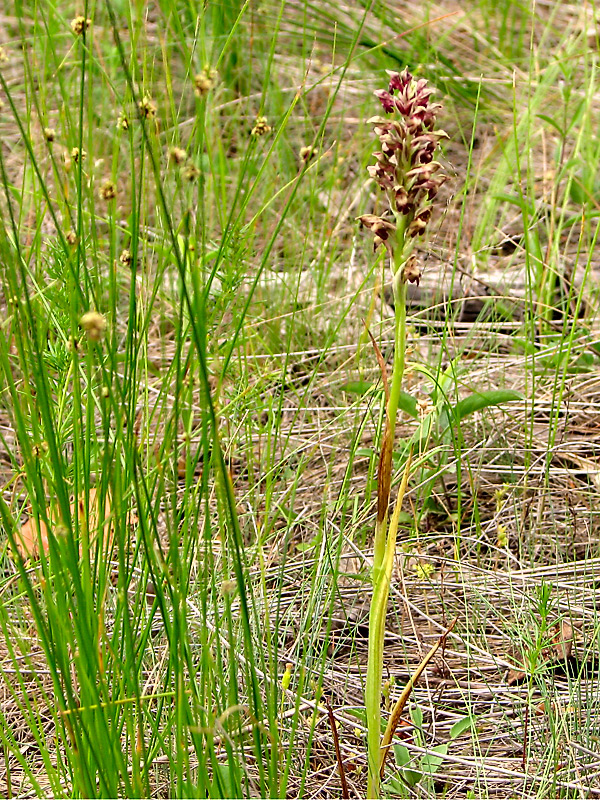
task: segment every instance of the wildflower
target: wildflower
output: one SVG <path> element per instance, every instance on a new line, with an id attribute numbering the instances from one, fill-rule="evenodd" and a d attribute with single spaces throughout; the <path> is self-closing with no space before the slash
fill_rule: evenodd
<path id="1" fill-rule="evenodd" d="M 169 150 L 169 160 L 176 165 L 180 165 L 184 164 L 187 158 L 187 154 L 185 150 L 181 148 L 177 147 L 171 147 Z"/>
<path id="2" fill-rule="evenodd" d="M 80 325 L 86 332 L 90 340 L 97 342 L 100 340 L 106 327 L 106 321 L 103 315 L 102 315 L 96 311 L 89 311 L 82 316 L 80 320 Z"/>
<path id="3" fill-rule="evenodd" d="M 86 19 L 83 15 L 79 15 L 71 20 L 70 26 L 73 33 L 78 36 L 84 34 L 88 30 L 91 25 L 91 19 Z"/>
<path id="4" fill-rule="evenodd" d="M 100 188 L 99 193 L 101 199 L 107 201 L 115 199 L 117 192 L 116 186 L 112 180 L 106 180 Z"/>
<path id="5" fill-rule="evenodd" d="M 316 148 L 309 146 L 303 146 L 299 152 L 299 156 L 302 161 L 307 162 L 311 160 L 316 154 Z"/>
<path id="6" fill-rule="evenodd" d="M 417 578 L 421 580 L 429 580 L 433 575 L 435 570 L 434 565 L 428 562 L 421 561 L 417 561 L 414 567 L 414 570 Z"/>
<path id="7" fill-rule="evenodd" d="M 260 137 L 267 134 L 271 131 L 271 127 L 268 124 L 267 118 L 264 116 L 259 116 L 256 120 L 254 126 L 251 131 L 251 135 L 255 137 Z"/>
<path id="8" fill-rule="evenodd" d="M 149 95 L 144 95 L 143 99 L 138 102 L 139 111 L 141 116 L 146 119 L 154 118 L 156 115 L 157 107 Z"/>
<path id="9" fill-rule="evenodd" d="M 390 72 L 388 89 L 375 92 L 387 116 L 376 116 L 370 119 L 380 143 L 380 150 L 375 153 L 376 163 L 368 167 L 369 175 L 386 194 L 391 212 L 395 217 L 399 240 L 381 236 L 380 227 L 371 214 L 358 219 L 376 235 L 375 246 L 384 241 L 391 251 L 396 244 L 403 249 L 407 241 L 423 235 L 431 218 L 431 203 L 447 177 L 441 172 L 441 164 L 434 160 L 435 153 L 446 133 L 435 129 L 436 117 L 441 106 L 430 101 L 433 90 L 424 79 L 415 79 L 406 68 L 402 73 Z M 414 263 L 405 262 L 400 276 L 402 280 L 418 283 L 421 276 Z M 386 228 L 390 224 L 379 218 Z"/>
<path id="10" fill-rule="evenodd" d="M 417 259 L 414 255 L 410 255 L 407 260 L 402 269 L 402 280 L 406 282 L 415 283 L 418 287 L 421 277 L 421 270 L 418 264 Z"/>
<path id="11" fill-rule="evenodd" d="M 75 246 L 78 242 L 78 238 L 75 232 L 71 230 L 69 230 L 65 235 L 65 239 L 67 243 L 71 246 Z"/>
<path id="12" fill-rule="evenodd" d="M 56 137 L 56 133 L 55 129 L 49 127 L 45 127 L 43 132 L 45 140 L 49 143 L 50 143 L 54 142 Z"/>
<path id="13" fill-rule="evenodd" d="M 420 419 L 424 419 L 433 409 L 433 404 L 429 396 L 424 398 L 419 398 L 417 401 L 417 412 Z"/>
<path id="14" fill-rule="evenodd" d="M 87 155 L 86 151 L 82 149 L 81 151 L 79 147 L 73 147 L 70 152 L 70 157 L 73 162 L 77 164 L 80 160 L 83 161 Z"/>
<path id="15" fill-rule="evenodd" d="M 38 459 L 42 457 L 43 453 L 43 449 L 41 445 L 35 442 L 32 446 L 31 451 L 34 458 Z"/>
<path id="16" fill-rule="evenodd" d="M 189 182 L 195 181 L 198 177 L 200 173 L 198 169 L 193 162 L 189 162 L 184 168 L 182 174 L 185 180 Z"/>
<path id="17" fill-rule="evenodd" d="M 117 121 L 117 128 L 120 130 L 125 131 L 129 130 L 130 124 L 129 120 L 125 112 L 121 111 L 119 114 Z"/>
<path id="18" fill-rule="evenodd" d="M 126 266 L 130 266 L 133 260 L 133 257 L 131 251 L 125 248 L 121 253 L 119 257 L 119 261 L 122 265 Z"/>
<path id="19" fill-rule="evenodd" d="M 213 87 L 217 76 L 216 70 L 206 67 L 194 77 L 194 88 L 195 94 L 199 97 L 205 97 Z"/>
<path id="20" fill-rule="evenodd" d="M 497 515 L 501 510 L 507 493 L 508 487 L 506 484 L 503 484 L 501 488 L 495 490 L 494 495 L 496 511 Z"/>
<path id="21" fill-rule="evenodd" d="M 395 234 L 396 230 L 396 225 L 387 221 L 382 218 L 375 215 L 367 214 L 358 218 L 362 226 L 371 230 L 375 236 L 375 250 L 382 242 L 387 243 L 391 235 Z"/>

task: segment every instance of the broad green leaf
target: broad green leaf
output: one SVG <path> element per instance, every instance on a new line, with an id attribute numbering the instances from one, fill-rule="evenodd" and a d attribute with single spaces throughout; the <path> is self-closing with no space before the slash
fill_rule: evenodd
<path id="1" fill-rule="evenodd" d="M 418 418 L 417 399 L 413 396 L 406 392 L 402 391 L 400 395 L 398 404 L 400 409 L 411 416 L 416 419 Z"/>
<path id="2" fill-rule="evenodd" d="M 356 380 L 358 381 L 349 381 L 343 384 L 340 388 L 347 393 L 353 394 L 364 395 L 370 391 L 374 385 L 372 381 Z"/>
<path id="3" fill-rule="evenodd" d="M 421 729 L 423 722 L 423 712 L 419 706 L 414 706 L 410 712 L 410 716 L 412 721 L 416 728 Z"/>
<path id="4" fill-rule="evenodd" d="M 484 408 L 492 406 L 497 406 L 512 401 L 523 400 L 524 396 L 519 392 L 512 390 L 488 390 L 490 391 L 476 392 L 458 402 L 454 407 L 452 416 L 456 421 L 460 421 L 469 415 Z"/>
<path id="5" fill-rule="evenodd" d="M 475 727 L 476 719 L 474 716 L 466 716 L 456 722 L 452 727 L 450 731 L 450 739 L 453 740 L 457 738 L 464 732 Z"/>
<path id="6" fill-rule="evenodd" d="M 341 389 L 346 392 L 351 394 L 364 395 L 372 391 L 375 387 L 374 382 L 360 381 L 349 381 L 342 385 Z M 417 399 L 405 391 L 401 391 L 398 404 L 400 409 L 414 418 L 418 418 Z"/>
<path id="7" fill-rule="evenodd" d="M 413 760 L 407 748 L 402 745 L 394 745 L 393 748 L 395 759 L 397 764 L 402 770 L 402 774 L 407 783 L 411 786 L 415 786 L 422 778 L 422 773 L 405 767 Z"/>
<path id="8" fill-rule="evenodd" d="M 448 748 L 447 744 L 441 744 L 436 746 L 422 757 L 421 762 L 421 766 L 424 773 L 431 775 L 436 773 L 443 761 L 443 756 L 447 754 Z"/>
<path id="9" fill-rule="evenodd" d="M 393 776 L 389 776 L 381 788 L 383 791 L 383 796 L 398 796 L 404 798 L 409 797 L 409 791 L 405 784 Z"/>
<path id="10" fill-rule="evenodd" d="M 410 762 L 411 758 L 409 752 L 405 746 L 398 744 L 393 746 L 393 750 L 397 766 L 403 767 Z"/>

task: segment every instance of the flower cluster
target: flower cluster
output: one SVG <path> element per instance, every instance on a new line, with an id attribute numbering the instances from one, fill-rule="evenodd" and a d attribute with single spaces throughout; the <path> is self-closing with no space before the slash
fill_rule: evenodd
<path id="1" fill-rule="evenodd" d="M 83 35 L 89 28 L 91 24 L 91 20 L 81 15 L 79 15 L 70 21 L 70 26 L 73 33 L 78 36 Z"/>
<path id="2" fill-rule="evenodd" d="M 271 131 L 271 127 L 268 123 L 267 117 L 263 116 L 257 116 L 254 126 L 251 131 L 251 135 L 254 137 L 259 137 L 263 136 L 267 134 Z"/>
<path id="3" fill-rule="evenodd" d="M 444 131 L 435 129 L 436 116 L 441 106 L 430 101 L 433 90 L 424 79 L 416 80 L 406 68 L 402 73 L 391 72 L 388 90 L 380 90 L 375 93 L 388 117 L 377 116 L 370 119 L 380 143 L 380 150 L 374 154 L 377 160 L 376 164 L 368 167 L 369 174 L 386 194 L 397 225 L 392 224 L 374 215 L 365 215 L 360 218 L 363 225 L 374 232 L 376 246 L 383 241 L 392 250 L 392 235 L 401 224 L 402 236 L 413 238 L 423 233 L 431 216 L 431 204 L 446 177 L 441 171 L 441 164 L 433 159 L 441 139 L 447 136 Z"/>
<path id="4" fill-rule="evenodd" d="M 201 72 L 194 77 L 194 90 L 197 97 L 205 97 L 214 86 L 217 78 L 217 71 L 214 69 L 206 66 Z"/>

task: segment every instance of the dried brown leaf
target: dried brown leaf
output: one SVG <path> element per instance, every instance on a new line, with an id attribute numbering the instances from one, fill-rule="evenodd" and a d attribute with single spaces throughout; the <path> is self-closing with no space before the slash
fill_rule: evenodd
<path id="1" fill-rule="evenodd" d="M 103 518 L 100 518 L 100 499 L 96 488 L 92 488 L 89 492 L 89 502 L 86 515 L 86 498 L 85 493 L 81 493 L 77 501 L 73 501 L 70 506 L 71 517 L 73 521 L 77 517 L 81 533 L 86 525 L 91 548 L 100 544 L 107 550 L 112 544 L 114 536 L 114 525 L 109 521 L 111 512 L 110 497 L 108 493 L 104 498 Z M 39 520 L 39 527 L 34 518 L 30 517 L 20 528 L 16 536 L 16 544 L 18 552 L 23 559 L 36 559 L 41 555 L 47 555 L 49 550 L 48 530 L 43 520 Z M 61 518 L 49 511 L 49 519 L 54 523 L 59 522 Z"/>

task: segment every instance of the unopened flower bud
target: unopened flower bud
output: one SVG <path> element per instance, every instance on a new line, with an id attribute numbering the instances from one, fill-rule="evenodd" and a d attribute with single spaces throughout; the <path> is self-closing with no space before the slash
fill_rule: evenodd
<path id="1" fill-rule="evenodd" d="M 117 121 L 117 127 L 119 130 L 126 131 L 129 129 L 130 125 L 129 120 L 126 114 L 122 110 L 119 114 Z"/>
<path id="2" fill-rule="evenodd" d="M 199 97 L 205 97 L 213 87 L 217 76 L 216 70 L 206 67 L 194 77 L 194 88 L 195 94 Z"/>
<path id="3" fill-rule="evenodd" d="M 103 315 L 102 315 L 96 311 L 89 311 L 82 316 L 80 322 L 81 326 L 86 332 L 89 339 L 96 342 L 100 340 L 104 332 L 106 325 L 106 321 Z"/>
<path id="4" fill-rule="evenodd" d="M 117 190 L 116 186 L 112 180 L 106 180 L 101 186 L 99 192 L 100 197 L 102 200 L 109 201 L 116 198 Z"/>
<path id="5" fill-rule="evenodd" d="M 307 162 L 311 160 L 315 156 L 316 152 L 315 148 L 310 146 L 303 146 L 299 152 L 299 156 L 302 161 Z"/>
<path id="6" fill-rule="evenodd" d="M 271 126 L 268 125 L 267 117 L 263 116 L 259 116 L 256 120 L 255 124 L 251 131 L 251 135 L 255 137 L 259 137 L 263 136 L 267 134 L 271 131 Z"/>
<path id="7" fill-rule="evenodd" d="M 85 33 L 89 28 L 91 24 L 91 19 L 86 19 L 83 15 L 79 15 L 72 19 L 70 25 L 72 32 L 76 35 L 81 35 Z"/>
<path id="8" fill-rule="evenodd" d="M 188 182 L 193 182 L 198 178 L 200 174 L 199 170 L 193 162 L 188 162 L 183 169 L 182 174 L 184 179 Z"/>
<path id="9" fill-rule="evenodd" d="M 169 156 L 169 160 L 176 165 L 184 164 L 187 158 L 187 154 L 185 150 L 181 148 L 177 147 L 171 147 L 168 154 Z"/>
<path id="10" fill-rule="evenodd" d="M 146 119 L 150 119 L 156 117 L 157 107 L 152 98 L 148 95 L 144 95 L 144 97 L 138 102 L 138 106 L 141 116 Z"/>

